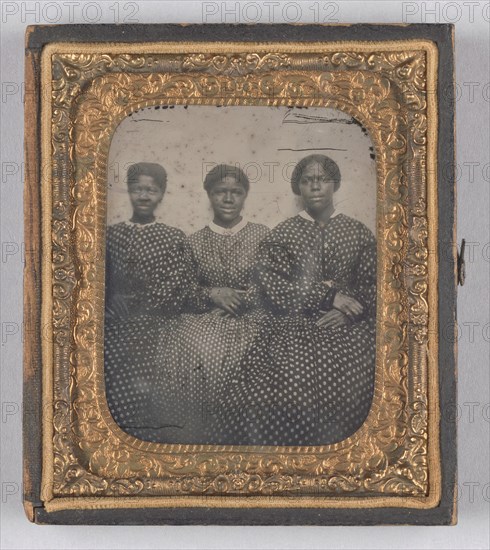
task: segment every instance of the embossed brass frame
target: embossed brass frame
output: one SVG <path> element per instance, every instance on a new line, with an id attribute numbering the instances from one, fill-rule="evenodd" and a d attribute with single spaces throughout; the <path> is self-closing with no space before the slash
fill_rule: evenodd
<path id="1" fill-rule="evenodd" d="M 42 215 L 43 260 L 42 273 L 42 324 L 53 336 L 42 340 L 43 431 L 42 442 L 42 501 L 48 512 L 73 509 L 178 507 L 259 508 L 402 508 L 429 509 L 437 506 L 441 498 L 438 367 L 438 259 L 430 251 L 438 248 L 437 169 L 437 87 L 438 49 L 429 39 L 373 42 L 173 42 L 129 44 L 52 43 L 43 48 L 41 81 Z M 107 159 L 113 133 L 120 122 L 133 111 L 160 104 L 325 106 L 342 110 L 358 119 L 368 130 L 375 146 L 377 163 L 378 293 L 376 386 L 372 409 L 363 427 L 351 437 L 335 445 L 312 447 L 273 447 L 161 445 L 140 441 L 123 432 L 114 422 L 105 402 L 103 379 L 103 317 L 105 212 Z"/>

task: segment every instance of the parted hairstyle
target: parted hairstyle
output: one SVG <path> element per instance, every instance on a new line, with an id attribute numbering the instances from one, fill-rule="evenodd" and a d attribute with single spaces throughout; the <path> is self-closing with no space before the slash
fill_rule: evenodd
<path id="1" fill-rule="evenodd" d="M 127 181 L 128 187 L 138 182 L 140 176 L 148 176 L 152 177 L 155 183 L 162 191 L 164 193 L 166 189 L 167 179 L 167 174 L 164 168 L 159 163 L 139 162 L 130 166 L 127 171 Z"/>
<path id="2" fill-rule="evenodd" d="M 315 162 L 321 165 L 328 178 L 335 182 L 334 191 L 337 191 L 340 186 L 341 178 L 339 167 L 332 159 L 325 155 L 319 154 L 312 154 L 301 159 L 294 168 L 291 178 L 291 186 L 294 194 L 300 195 L 299 185 L 303 172 L 311 163 Z"/>
<path id="3" fill-rule="evenodd" d="M 224 164 L 219 164 L 212 168 L 207 174 L 204 180 L 204 188 L 208 194 L 216 183 L 220 182 L 227 177 L 233 177 L 237 183 L 239 183 L 244 189 L 247 194 L 250 186 L 248 178 L 242 169 L 237 166 L 235 166 Z"/>

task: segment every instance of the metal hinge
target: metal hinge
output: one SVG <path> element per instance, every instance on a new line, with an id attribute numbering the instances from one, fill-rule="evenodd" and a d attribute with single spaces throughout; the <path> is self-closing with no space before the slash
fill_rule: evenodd
<path id="1" fill-rule="evenodd" d="M 463 286 L 465 283 L 466 274 L 464 254 L 465 252 L 465 239 L 462 239 L 460 250 L 457 254 L 457 267 L 458 285 Z"/>

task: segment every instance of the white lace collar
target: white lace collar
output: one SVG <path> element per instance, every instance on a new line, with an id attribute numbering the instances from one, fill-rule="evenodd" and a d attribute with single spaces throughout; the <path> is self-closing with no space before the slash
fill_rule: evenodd
<path id="1" fill-rule="evenodd" d="M 247 221 L 244 217 L 240 222 L 234 226 L 230 228 L 225 228 L 215 224 L 212 220 L 209 224 L 209 228 L 214 232 L 218 234 L 223 235 L 231 236 L 236 234 L 248 224 L 248 220 Z"/>
<path id="2" fill-rule="evenodd" d="M 154 221 L 144 224 L 139 223 L 131 221 L 132 220 L 126 220 L 125 223 L 130 226 L 137 226 L 142 228 L 144 227 L 148 227 L 156 224 L 157 222 L 156 218 Z"/>

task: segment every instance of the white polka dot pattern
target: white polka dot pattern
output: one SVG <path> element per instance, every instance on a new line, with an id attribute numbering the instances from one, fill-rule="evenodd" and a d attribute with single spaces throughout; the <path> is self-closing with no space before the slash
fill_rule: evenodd
<path id="1" fill-rule="evenodd" d="M 213 441 L 224 444 L 273 445 L 317 445 L 337 442 L 353 434 L 363 423 L 371 405 L 374 387 L 376 290 L 376 243 L 372 234 L 363 224 L 340 213 L 323 226 L 298 215 L 280 224 L 262 243 L 258 267 L 258 279 L 264 303 L 269 315 L 258 336 L 241 363 L 238 376 L 225 390 L 214 417 Z M 337 290 L 354 297 L 364 306 L 363 316 L 351 325 L 337 328 L 317 327 L 316 322 L 325 310 L 330 310 Z"/>
<path id="2" fill-rule="evenodd" d="M 161 331 L 169 332 L 182 306 L 189 283 L 183 232 L 161 223 L 153 223 L 144 225 L 127 222 L 122 222 L 108 228 L 107 237 L 106 282 L 105 363 L 104 367 L 107 402 L 115 420 L 126 432 L 143 439 L 153 439 L 153 413 L 150 405 L 155 385 L 156 375 L 154 358 L 156 347 Z M 111 317 L 109 312 L 113 299 L 118 293 L 126 296 L 129 314 L 121 318 Z"/>
<path id="3" fill-rule="evenodd" d="M 257 288 L 251 284 L 260 243 L 270 230 L 265 226 L 249 222 L 233 235 L 219 234 L 206 227 L 189 237 L 189 253 L 196 278 L 187 299 L 188 313 L 182 315 L 178 326 L 172 334 L 162 333 L 158 352 L 159 388 L 155 395 L 159 397 L 154 406 L 156 417 L 161 428 L 157 437 L 160 442 L 193 443 L 211 443 L 209 426 L 217 401 L 223 398 L 223 388 L 235 377 L 240 360 L 255 338 L 264 313 L 258 306 Z M 247 291 L 244 297 L 244 307 L 237 317 L 224 316 L 222 311 L 215 309 L 209 298 L 209 292 L 212 287 L 228 287 Z"/>

